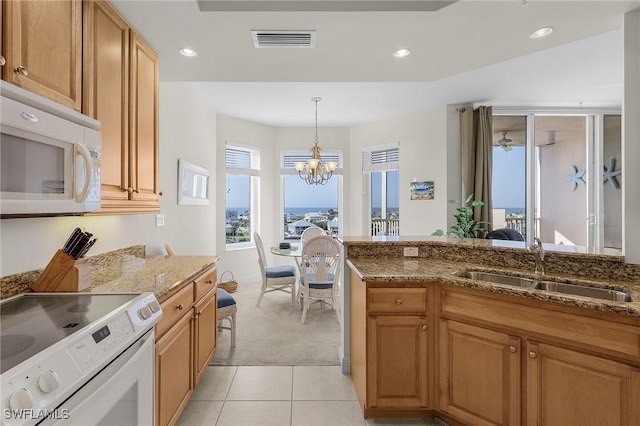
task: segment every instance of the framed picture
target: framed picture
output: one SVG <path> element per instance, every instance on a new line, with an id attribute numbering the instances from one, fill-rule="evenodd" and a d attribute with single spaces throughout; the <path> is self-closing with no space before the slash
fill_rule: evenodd
<path id="1" fill-rule="evenodd" d="M 434 199 L 434 181 L 423 181 L 421 182 L 410 182 L 410 200 L 430 200 Z"/>
<path id="2" fill-rule="evenodd" d="M 208 192 L 208 183 L 210 174 L 208 170 L 184 160 L 178 159 L 178 204 L 183 205 L 209 205 Z"/>

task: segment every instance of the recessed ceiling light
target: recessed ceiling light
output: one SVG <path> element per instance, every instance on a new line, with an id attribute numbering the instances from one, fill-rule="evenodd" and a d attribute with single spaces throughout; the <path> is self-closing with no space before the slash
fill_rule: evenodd
<path id="1" fill-rule="evenodd" d="M 181 48 L 179 51 L 183 56 L 192 57 L 197 55 L 197 53 L 196 51 L 189 48 Z"/>
<path id="2" fill-rule="evenodd" d="M 409 55 L 411 53 L 410 49 L 406 48 L 401 48 L 395 51 L 394 51 L 393 55 L 398 58 L 405 57 Z"/>
<path id="3" fill-rule="evenodd" d="M 547 26 L 548 27 L 543 27 L 536 30 L 530 34 L 529 38 L 533 39 L 545 37 L 549 35 L 553 32 L 553 27 Z"/>

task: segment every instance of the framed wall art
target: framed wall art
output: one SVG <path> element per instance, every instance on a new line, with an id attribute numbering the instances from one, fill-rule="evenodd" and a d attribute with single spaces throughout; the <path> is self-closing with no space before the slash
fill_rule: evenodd
<path id="1" fill-rule="evenodd" d="M 208 170 L 184 160 L 178 159 L 178 205 L 209 205 L 208 195 L 209 179 L 210 174 Z"/>
<path id="2" fill-rule="evenodd" d="M 419 182 L 413 181 L 415 182 L 410 182 L 410 200 L 430 200 L 434 199 L 434 181 L 423 181 Z"/>

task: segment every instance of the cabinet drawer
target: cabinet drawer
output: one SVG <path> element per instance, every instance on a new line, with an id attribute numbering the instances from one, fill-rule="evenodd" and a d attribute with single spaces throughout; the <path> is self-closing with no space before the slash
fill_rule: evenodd
<path id="1" fill-rule="evenodd" d="M 401 313 L 405 312 L 420 313 L 425 314 L 427 307 L 427 290 L 424 288 L 369 288 L 367 298 L 369 312 L 384 312 Z"/>
<path id="2" fill-rule="evenodd" d="M 189 312 L 193 304 L 193 285 L 190 283 L 166 300 L 161 303 L 163 313 L 163 317 L 156 326 L 156 339 L 158 339 L 178 321 L 182 317 Z"/>
<path id="3" fill-rule="evenodd" d="M 195 300 L 199 300 L 199 299 L 216 285 L 217 277 L 217 269 L 215 267 L 206 271 L 201 275 L 196 278 L 195 283 Z"/>

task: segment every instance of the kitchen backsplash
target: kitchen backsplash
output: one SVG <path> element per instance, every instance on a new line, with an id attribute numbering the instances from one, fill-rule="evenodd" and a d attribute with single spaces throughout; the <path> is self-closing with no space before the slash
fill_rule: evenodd
<path id="1" fill-rule="evenodd" d="M 128 267 L 127 265 L 135 265 L 140 260 L 144 260 L 146 253 L 146 246 L 142 244 L 120 249 L 87 257 L 87 262 L 91 269 L 92 281 L 97 282 L 104 282 L 110 278 L 100 275 L 113 270 L 112 266 L 119 264 Z M 0 278 L 0 298 L 5 298 L 29 291 L 31 286 L 42 271 L 46 264 L 42 268 Z"/>

